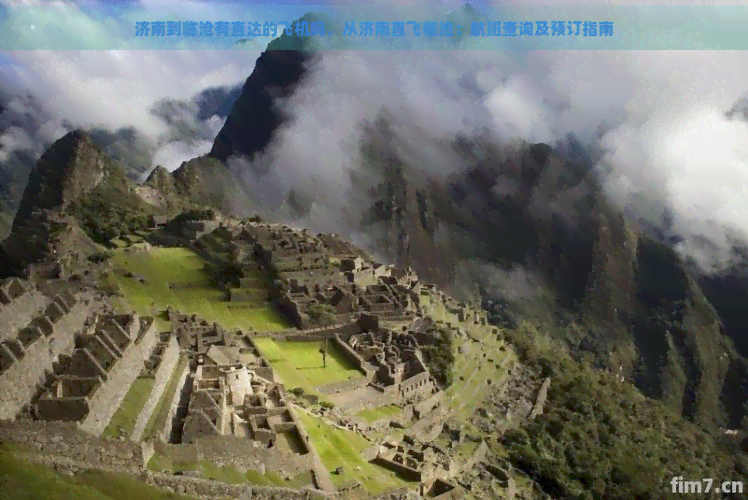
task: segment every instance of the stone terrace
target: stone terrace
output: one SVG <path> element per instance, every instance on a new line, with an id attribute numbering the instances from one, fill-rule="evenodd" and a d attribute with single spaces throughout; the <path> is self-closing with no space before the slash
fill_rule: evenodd
<path id="1" fill-rule="evenodd" d="M 98 435 L 102 432 L 121 403 L 130 387 L 141 371 L 149 358 L 157 341 L 153 319 L 149 317 L 140 318 L 137 314 L 109 316 L 102 318 L 94 333 L 80 338 L 78 347 L 65 366 L 54 379 L 48 389 L 34 404 L 34 417 L 43 420 L 76 421 L 82 429 Z"/>
<path id="2" fill-rule="evenodd" d="M 0 345 L 0 391 L 3 395 L 0 405 L 0 418 L 12 419 L 30 403 L 39 386 L 45 382 L 48 373 L 52 372 L 59 357 L 72 353 L 76 335 L 84 326 L 90 312 L 86 303 L 67 291 L 48 299 L 40 294 L 27 283 L 25 287 L 26 292 L 15 297 L 6 290 L 6 299 L 13 296 L 13 300 L 22 300 L 31 296 L 35 297 L 32 302 L 35 306 L 31 314 L 19 314 L 26 324 L 13 338 L 7 325 L 2 325 L 7 337 Z M 21 292 L 20 280 L 9 284 Z M 20 324 L 16 320 L 12 326 Z M 5 306 L 15 307 L 12 303 Z M 35 308 L 42 303 L 42 308 Z"/>

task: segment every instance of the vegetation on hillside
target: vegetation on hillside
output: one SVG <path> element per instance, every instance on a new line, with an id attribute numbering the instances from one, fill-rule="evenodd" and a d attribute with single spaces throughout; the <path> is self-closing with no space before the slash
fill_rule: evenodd
<path id="1" fill-rule="evenodd" d="M 129 234 L 148 228 L 148 216 L 154 214 L 154 208 L 143 201 L 134 190 L 123 169 L 110 161 L 107 166 L 105 178 L 94 188 L 68 206 L 67 211 L 76 218 L 89 236 L 95 241 L 102 243 L 123 235 Z"/>
<path id="2" fill-rule="evenodd" d="M 176 222 L 197 221 L 206 220 L 210 220 L 214 218 L 216 214 L 215 210 L 208 208 L 203 209 L 191 209 L 183 212 L 176 216 L 173 220 Z"/>
<path id="3" fill-rule="evenodd" d="M 746 480 L 745 455 L 717 440 L 699 427 L 682 418 L 676 411 L 661 402 L 644 396 L 630 383 L 617 381 L 610 373 L 598 371 L 585 364 L 576 362 L 554 341 L 545 341 L 537 331 L 523 323 L 517 330 L 508 332 L 508 338 L 514 343 L 523 362 L 553 379 L 544 413 L 525 427 L 505 434 L 503 442 L 514 465 L 534 478 L 548 494 L 561 499 L 652 499 L 669 497 L 671 478 L 677 476 L 698 479 L 708 477 Z"/>
<path id="4" fill-rule="evenodd" d="M 316 323 L 323 325 L 332 325 L 335 321 L 335 311 L 331 305 L 327 304 L 313 303 L 307 308 L 306 312 L 311 319 Z"/>
<path id="5" fill-rule="evenodd" d="M 15 458 L 5 449 L 0 449 L 0 498 L 7 500 L 128 500 L 136 499 L 143 500 L 194 500 L 194 498 L 169 492 L 147 485 L 133 477 L 93 471 L 87 471 L 74 477 L 66 477 L 46 467 L 34 464 Z"/>
<path id="6" fill-rule="evenodd" d="M 435 340 L 434 344 L 421 346 L 421 351 L 423 355 L 423 360 L 429 369 L 432 375 L 438 383 L 447 386 L 451 385 L 453 380 L 453 368 L 455 361 L 455 357 L 452 333 L 448 328 L 442 327 L 435 327 L 432 331 Z"/>

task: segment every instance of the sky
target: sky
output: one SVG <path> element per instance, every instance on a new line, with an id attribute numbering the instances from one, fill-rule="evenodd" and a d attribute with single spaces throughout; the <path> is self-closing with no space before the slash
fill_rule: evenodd
<path id="1" fill-rule="evenodd" d="M 257 183 L 273 184 L 278 193 L 307 178 L 321 186 L 336 185 L 355 161 L 357 125 L 373 119 L 385 104 L 402 126 L 402 144 L 416 144 L 412 155 L 438 174 L 450 169 L 420 144 L 488 126 L 501 137 L 553 142 L 573 132 L 594 154 L 597 170 L 605 173 L 610 196 L 645 219 L 659 221 L 666 206 L 674 210 L 676 230 L 684 234 L 704 234 L 723 244 L 730 230 L 748 230 L 748 83 L 748 54 L 742 51 L 574 50 L 503 51 L 499 50 L 434 51 L 333 51 L 324 53 L 302 90 L 282 104 L 293 120 L 266 159 L 271 174 Z M 269 14 L 269 6 L 236 2 L 175 1 L 101 2 L 26 2 L 2 0 L 0 22 L 5 28 L 0 48 L 16 46 L 42 31 L 47 50 L 0 50 L 0 160 L 12 165 L 13 151 L 31 151 L 37 157 L 47 145 L 72 128 L 86 128 L 122 142 L 121 151 L 139 151 L 143 169 L 160 164 L 172 170 L 185 161 L 208 151 L 226 116 L 206 95 L 206 89 L 217 89 L 231 96 L 250 74 L 269 37 L 239 47 L 177 40 L 166 50 L 150 50 L 131 35 L 136 20 L 196 19 L 263 21 Z M 295 18 L 310 10 L 354 9 L 340 1 L 337 5 L 276 5 L 277 18 Z M 340 208 L 332 195 L 320 218 Z M 694 242 L 686 242 L 685 251 L 698 257 L 700 250 Z M 428 7 L 443 12 L 459 4 L 434 4 Z M 391 11 L 395 2 L 376 6 L 379 13 Z M 52 50 L 77 46 L 95 50 Z M 748 14 L 747 2 L 735 2 Z M 521 6 L 540 2 L 511 2 Z M 58 43 L 62 31 L 68 42 Z"/>

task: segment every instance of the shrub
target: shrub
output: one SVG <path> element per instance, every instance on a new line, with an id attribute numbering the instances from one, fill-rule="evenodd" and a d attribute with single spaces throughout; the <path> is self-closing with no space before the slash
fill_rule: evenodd
<path id="1" fill-rule="evenodd" d="M 174 218 L 174 221 L 179 222 L 207 220 L 213 219 L 216 215 L 215 210 L 208 208 L 206 209 L 192 209 L 182 212 L 178 216 Z"/>
<path id="2" fill-rule="evenodd" d="M 423 355 L 423 360 L 434 378 L 440 383 L 445 385 L 449 385 L 453 382 L 452 369 L 455 361 L 453 343 L 453 337 L 451 331 L 446 328 L 438 328 L 432 331 L 435 337 L 435 342 L 431 345 L 425 345 L 420 348 Z"/>
<path id="3" fill-rule="evenodd" d="M 329 325 L 334 323 L 335 313 L 333 307 L 328 304 L 313 303 L 307 308 L 306 312 L 313 321 L 325 325 Z"/>

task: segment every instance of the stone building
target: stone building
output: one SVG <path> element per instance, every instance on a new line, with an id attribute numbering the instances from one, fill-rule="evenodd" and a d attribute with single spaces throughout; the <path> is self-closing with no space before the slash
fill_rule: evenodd
<path id="1" fill-rule="evenodd" d="M 306 455 L 310 450 L 307 436 L 287 405 L 281 386 L 259 375 L 256 366 L 239 363 L 228 364 L 233 360 L 214 349 L 202 361 L 195 372 L 192 393 L 182 433 L 184 443 L 192 443 L 204 438 L 224 436 L 248 440 L 254 446 L 276 450 L 280 453 Z M 264 360 L 259 360 L 258 366 L 262 366 Z"/>
<path id="2" fill-rule="evenodd" d="M 450 459 L 441 449 L 434 445 L 418 442 L 406 436 L 399 442 L 386 442 L 381 445 L 377 455 L 373 462 L 397 472 L 408 479 L 425 483 L 433 483 L 436 479 L 446 480 L 450 474 Z"/>
<path id="3" fill-rule="evenodd" d="M 3 301 L 11 300 L 4 304 L 0 315 L 10 320 L 3 325 L 3 334 L 5 338 L 0 345 L 0 418 L 12 419 L 29 403 L 52 371 L 59 357 L 70 354 L 74 351 L 75 336 L 84 326 L 89 313 L 87 305 L 68 292 L 64 292 L 48 300 L 29 284 L 23 285 L 18 279 L 5 283 Z M 1 313 L 13 313 L 19 315 L 14 318 L 9 318 Z"/>
<path id="4" fill-rule="evenodd" d="M 335 342 L 345 356 L 364 373 L 371 386 L 387 395 L 395 403 L 432 395 L 437 389 L 427 367 L 423 361 L 416 341 L 411 335 L 385 330 L 377 330 L 350 336 L 345 342 L 339 335 L 335 335 Z"/>
<path id="5" fill-rule="evenodd" d="M 200 318 L 196 315 L 188 315 L 170 308 L 167 310 L 168 318 L 172 324 L 172 331 L 176 335 L 180 345 L 183 349 L 190 350 L 197 354 L 205 354 L 212 345 L 226 345 L 229 332 L 215 322 L 211 323 L 206 320 Z"/>
<path id="6" fill-rule="evenodd" d="M 399 442 L 387 442 L 382 444 L 372 462 L 396 472 L 412 480 L 421 482 L 420 493 L 422 497 L 443 500 L 456 500 L 464 498 L 464 491 L 460 486 L 453 483 L 453 478 L 462 470 L 472 468 L 473 462 L 485 456 L 486 445 L 482 442 L 467 462 L 461 462 L 456 460 L 442 449 L 435 445 L 420 442 L 407 435 Z"/>
<path id="7" fill-rule="evenodd" d="M 280 272 L 329 267 L 328 259 L 330 252 L 323 242 L 311 235 L 288 228 L 269 225 L 254 225 L 246 229 L 246 233 L 249 239 L 255 243 L 255 252 L 264 264 Z"/>
<path id="8" fill-rule="evenodd" d="M 56 375 L 49 388 L 34 404 L 34 416 L 41 420 L 76 421 L 82 429 L 98 435 L 102 432 L 150 357 L 157 340 L 153 317 L 140 317 L 135 313 L 127 315 L 113 315 L 102 318 L 92 334 L 82 336 L 78 340 L 79 345 L 62 370 Z"/>
<path id="9" fill-rule="evenodd" d="M 412 311 L 414 307 L 410 297 L 408 291 L 399 285 L 389 285 L 381 282 L 380 284 L 364 287 L 359 296 L 359 302 L 361 310 L 373 315 L 377 315 L 382 320 L 401 320 L 405 319 L 408 312 Z"/>
<path id="10" fill-rule="evenodd" d="M 16 278 L 6 278 L 0 282 L 0 326 L 0 341 L 14 337 L 18 329 L 24 326 L 48 304 L 49 300 L 30 282 Z"/>
<path id="11" fill-rule="evenodd" d="M 279 299 L 279 305 L 300 328 L 306 328 L 319 326 L 319 324 L 310 313 L 310 307 L 316 304 L 329 306 L 333 313 L 332 324 L 341 324 L 351 321 L 359 310 L 355 287 L 346 286 L 332 282 L 314 283 L 307 283 L 297 279 L 288 280 L 287 290 Z"/>

